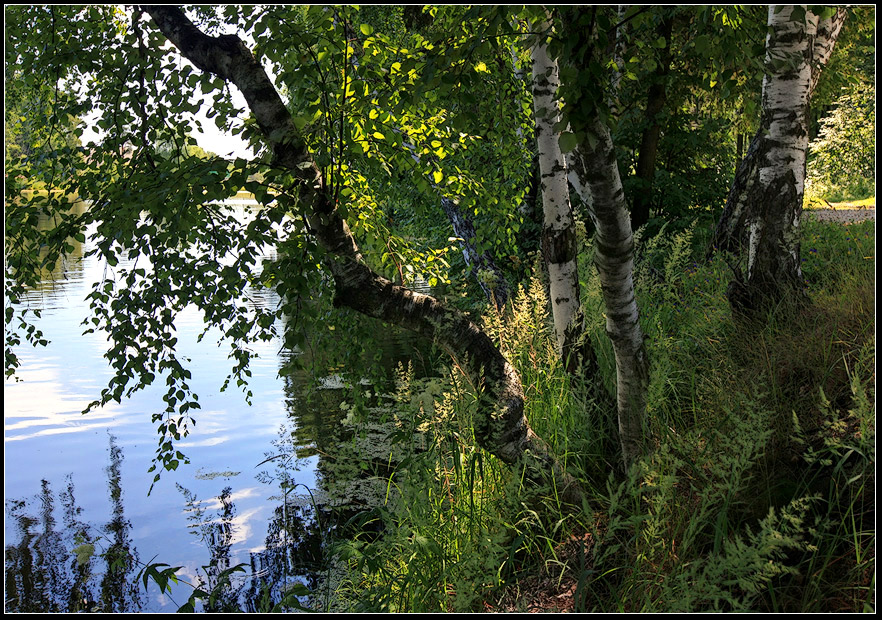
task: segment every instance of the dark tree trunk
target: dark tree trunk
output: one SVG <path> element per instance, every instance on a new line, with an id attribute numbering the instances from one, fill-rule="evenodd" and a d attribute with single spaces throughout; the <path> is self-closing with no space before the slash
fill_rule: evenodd
<path id="1" fill-rule="evenodd" d="M 666 46 L 660 56 L 650 89 L 649 87 L 645 116 L 647 125 L 643 133 L 636 168 L 636 176 L 640 181 L 637 191 L 632 200 L 631 221 L 631 230 L 636 230 L 648 222 L 652 200 L 652 192 L 661 132 L 659 116 L 666 102 L 666 84 L 671 62 L 671 39 L 673 20 L 669 18 L 660 23 L 658 34 L 665 38 Z"/>
<path id="2" fill-rule="evenodd" d="M 745 225 L 752 199 L 750 195 L 753 185 L 758 182 L 757 169 L 759 161 L 758 153 L 762 136 L 761 128 L 749 144 L 746 155 L 739 162 L 734 180 L 728 196 L 726 205 L 714 232 L 711 245 L 708 251 L 708 258 L 717 250 L 730 252 L 738 254 L 746 244 L 747 230 Z"/>

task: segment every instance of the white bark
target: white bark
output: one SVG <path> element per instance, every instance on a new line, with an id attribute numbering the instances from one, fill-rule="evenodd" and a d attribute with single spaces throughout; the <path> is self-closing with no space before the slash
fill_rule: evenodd
<path id="1" fill-rule="evenodd" d="M 760 181 L 767 185 L 775 179 L 791 171 L 796 179 L 798 193 L 802 194 L 808 134 L 805 128 L 812 72 L 809 56 L 810 44 L 817 30 L 818 17 L 809 12 L 806 13 L 806 23 L 791 19 L 793 6 L 773 7 L 769 11 L 768 26 L 775 32 L 768 34 L 766 58 L 767 69 L 763 83 L 762 106 L 769 119 L 766 125 L 767 137 L 773 144 L 767 155 L 767 163 L 759 169 Z M 787 65 L 779 69 L 773 63 L 778 61 L 797 64 L 793 70 Z"/>
<path id="2" fill-rule="evenodd" d="M 446 197 L 441 197 L 441 206 L 450 221 L 456 236 L 461 239 L 460 246 L 466 266 L 471 270 L 476 281 L 489 301 L 500 311 L 505 307 L 510 295 L 510 289 L 503 273 L 496 264 L 490 252 L 486 251 L 482 253 L 478 252 L 476 241 L 477 236 L 474 225 L 468 214 L 462 212 L 456 202 Z"/>
<path id="3" fill-rule="evenodd" d="M 396 324 L 432 339 L 448 350 L 468 373 L 470 380 L 481 389 L 482 406 L 476 410 L 475 436 L 479 444 L 507 463 L 523 462 L 528 465 L 526 473 L 540 482 L 554 485 L 562 500 L 576 506 L 582 505 L 583 494 L 578 483 L 561 466 L 546 443 L 533 432 L 524 415 L 524 393 L 518 374 L 485 332 L 469 320 L 467 316 L 434 298 L 396 285 L 372 271 L 362 258 L 359 248 L 281 98 L 264 70 L 246 45 L 235 35 L 207 36 L 194 26 L 180 9 L 164 6 L 145 7 L 162 33 L 196 66 L 236 85 L 243 93 L 279 168 L 296 171 L 301 181 L 299 207 L 307 218 L 317 241 L 327 252 L 326 263 L 334 278 L 336 287 L 334 302 L 385 322 Z"/>
<path id="4" fill-rule="evenodd" d="M 819 22 L 817 16 L 807 13 L 806 23 L 790 22 L 794 7 L 783 7 L 777 14 L 772 6 L 769 13 L 769 25 L 776 24 L 775 36 L 767 39 L 767 74 L 764 80 L 764 123 L 766 119 L 765 105 L 774 105 L 774 99 L 766 97 L 766 89 L 771 88 L 770 95 L 776 90 L 797 88 L 800 94 L 805 92 L 806 71 L 811 75 L 804 104 L 807 112 L 808 101 L 819 79 L 822 69 L 829 60 L 846 15 L 845 9 L 840 7 L 834 15 Z M 770 135 L 764 124 L 752 140 L 744 159 L 739 165 L 726 207 L 714 234 L 712 247 L 732 251 L 740 251 L 744 246 L 758 248 L 758 239 L 750 239 L 751 222 L 757 218 L 757 193 L 762 191 L 759 168 L 766 165 L 766 151 L 770 146 Z M 805 157 L 804 151 L 794 162 L 787 162 L 788 156 L 779 149 L 776 158 L 792 169 L 799 181 L 797 190 L 802 197 Z M 788 53 L 784 48 L 798 46 L 799 51 L 789 56 L 789 60 L 798 62 L 800 70 L 788 78 L 784 66 L 777 69 L 768 61 L 773 58 L 788 60 Z M 779 136 L 784 128 L 780 122 L 774 128 Z M 803 95 L 799 94 L 793 98 L 797 104 L 801 103 Z M 801 113 L 789 120 L 793 122 L 802 118 Z M 755 254 L 750 253 L 750 264 L 755 263 Z M 768 181 L 771 177 L 767 171 L 762 178 Z M 787 120 L 782 112 L 777 114 L 779 119 Z M 798 227 L 798 216 L 793 223 Z M 787 36 L 793 39 L 786 43 Z M 785 147 L 792 150 L 793 144 Z M 806 134 L 802 144 L 808 139 Z M 792 109 L 797 112 L 798 105 Z M 774 78 L 769 73 L 777 74 Z"/>
<path id="5" fill-rule="evenodd" d="M 536 122 L 536 137 L 538 149 L 544 222 L 543 229 L 543 252 L 549 276 L 550 295 L 558 352 L 566 366 L 573 351 L 573 341 L 581 333 L 582 321 L 578 275 L 576 237 L 567 181 L 567 166 L 559 144 L 559 134 L 552 129 L 560 119 L 559 107 L 555 97 L 559 84 L 559 74 L 557 62 L 548 56 L 546 43 L 542 42 L 532 48 L 533 100 Z"/>
<path id="6" fill-rule="evenodd" d="M 814 91 L 821 74 L 821 70 L 829 60 L 832 54 L 835 44 L 845 20 L 847 10 L 843 7 L 838 7 L 836 13 L 830 17 L 819 21 L 813 47 L 811 63 L 812 67 L 812 76 L 810 88 L 810 94 Z"/>
<path id="7" fill-rule="evenodd" d="M 596 247 L 595 263 L 599 274 L 605 306 L 606 328 L 614 348 L 617 373 L 617 405 L 620 439 L 626 465 L 630 465 L 643 451 L 644 422 L 649 381 L 648 361 L 643 342 L 643 333 L 639 324 L 639 314 L 634 293 L 633 276 L 634 241 L 613 145 L 609 130 L 600 120 L 595 118 L 589 123 L 588 130 L 591 135 L 573 151 L 569 160 L 569 181 L 589 208 L 589 213 L 596 227 L 595 243 Z"/>
<path id="8" fill-rule="evenodd" d="M 804 186 L 808 141 L 807 116 L 813 72 L 811 59 L 819 18 L 809 11 L 805 11 L 805 20 L 793 19 L 794 6 L 770 6 L 768 20 L 769 31 L 766 44 L 766 71 L 763 83 L 762 103 L 763 113 L 762 125 L 769 148 L 758 169 L 759 185 L 767 188 L 792 183 L 798 206 L 780 205 L 789 212 L 784 230 L 791 232 L 784 241 L 799 274 L 798 246 L 795 237 L 799 223 Z M 748 224 L 750 232 L 748 262 L 748 281 L 751 277 L 757 255 L 762 245 L 757 237 L 767 227 L 756 225 L 757 220 L 764 214 L 756 213 Z"/>
<path id="9" fill-rule="evenodd" d="M 734 311 L 740 314 L 753 314 L 781 301 L 799 302 L 804 299 L 798 230 L 802 208 L 808 140 L 808 113 L 810 96 L 822 66 L 829 58 L 844 16 L 841 10 L 819 24 L 819 17 L 805 7 L 773 6 L 769 10 L 762 102 L 762 117 L 759 131 L 736 177 L 727 208 L 740 206 L 745 214 L 729 213 L 727 229 L 734 231 L 734 239 L 746 239 L 748 266 L 746 278 L 739 276 L 730 283 L 728 294 Z M 739 226 L 744 228 L 743 236 L 737 233 Z"/>

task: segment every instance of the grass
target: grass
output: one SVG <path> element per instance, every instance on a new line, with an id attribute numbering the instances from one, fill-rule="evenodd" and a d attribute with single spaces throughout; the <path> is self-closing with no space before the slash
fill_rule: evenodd
<path id="1" fill-rule="evenodd" d="M 875 196 L 871 196 L 863 199 L 849 199 L 837 202 L 829 202 L 825 199 L 821 198 L 806 199 L 804 209 L 875 209 Z"/>
<path id="2" fill-rule="evenodd" d="M 798 612 L 875 610 L 874 499 L 875 453 L 874 222 L 845 226 L 809 221 L 803 228 L 804 273 L 811 304 L 799 310 L 775 309 L 767 324 L 750 329 L 733 324 L 724 292 L 729 275 L 724 261 L 697 264 L 691 228 L 674 236 L 662 234 L 644 244 L 635 280 L 652 365 L 647 436 L 651 438 L 653 453 L 625 474 L 617 470 L 615 428 L 609 416 L 567 377 L 558 363 L 547 324 L 543 286 L 535 279 L 519 292 L 505 316 L 489 316 L 487 324 L 523 377 L 529 422 L 585 484 L 591 504 L 577 514 L 563 513 L 548 490 L 530 488 L 511 470 L 475 448 L 469 419 L 475 391 L 454 367 L 439 379 L 421 380 L 401 374 L 394 422 L 403 429 L 420 429 L 428 445 L 405 456 L 387 477 L 390 501 L 361 518 L 381 522 L 383 535 L 357 533 L 335 550 L 343 575 L 333 608 L 358 611 L 500 611 L 549 610 L 658 612 L 743 611 Z M 611 389 L 614 373 L 611 349 L 604 332 L 596 275 L 584 270 L 584 303 L 605 384 Z"/>

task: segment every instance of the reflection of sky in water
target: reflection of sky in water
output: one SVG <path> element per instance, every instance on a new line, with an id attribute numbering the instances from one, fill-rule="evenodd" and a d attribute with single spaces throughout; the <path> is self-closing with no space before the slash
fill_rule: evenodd
<path id="1" fill-rule="evenodd" d="M 90 283 L 106 276 L 104 265 L 94 257 L 66 261 L 52 280 L 29 296 L 30 307 L 44 310 L 37 324 L 51 344 L 46 348 L 24 344 L 16 350 L 21 363 L 16 379 L 4 381 L 5 446 L 5 499 L 32 499 L 40 492 L 41 480 L 47 480 L 55 494 L 63 489 L 65 477 L 70 474 L 83 521 L 105 523 L 112 512 L 105 469 L 109 464 L 108 437 L 112 432 L 123 454 L 121 480 L 125 518 L 131 522 L 131 540 L 142 558 L 184 567 L 182 575 L 192 575 L 211 558 L 204 542 L 189 533 L 183 498 L 174 483 L 178 483 L 196 495 L 212 513 L 220 506 L 216 498 L 225 486 L 231 486 L 236 508 L 231 553 L 235 563 L 249 561 L 248 552 L 264 549 L 267 526 L 277 502 L 267 500 L 277 490 L 258 483 L 254 478 L 281 426 L 289 422 L 282 381 L 278 376 L 280 342 L 256 343 L 251 348 L 261 356 L 252 363 L 249 388 L 253 393 L 253 406 L 248 407 L 242 391 L 232 386 L 222 394 L 219 390 L 232 365 L 226 345 L 217 346 L 219 332 L 210 331 L 200 344 L 195 339 L 203 328 L 201 313 L 190 308 L 177 317 L 178 355 L 190 357 L 191 385 L 203 409 L 195 411 L 196 424 L 189 436 L 177 444 L 192 462 L 164 475 L 147 496 L 154 475 L 148 472 L 159 438 L 150 415 L 163 411 L 164 382 L 158 377 L 155 385 L 134 394 L 131 398 L 82 415 L 81 411 L 101 393 L 111 375 L 103 356 L 108 343 L 105 333 L 82 335 Z M 314 488 L 316 479 L 312 467 L 302 467 L 293 475 L 298 482 Z M 5 526 L 6 544 L 18 543 L 16 527 L 7 517 Z M 152 591 L 146 609 L 173 610 Z M 274 295 L 251 296 L 251 303 L 277 303 Z M 174 600 L 186 600 L 188 590 L 180 585 Z M 204 475 L 220 471 L 229 475 Z"/>

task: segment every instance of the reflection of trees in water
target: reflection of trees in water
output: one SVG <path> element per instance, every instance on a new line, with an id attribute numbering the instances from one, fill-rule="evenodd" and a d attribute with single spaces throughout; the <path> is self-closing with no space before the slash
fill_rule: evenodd
<path id="1" fill-rule="evenodd" d="M 201 570 L 199 587 L 214 594 L 202 602 L 205 611 L 260 611 L 283 599 L 293 584 L 302 583 L 318 595 L 313 604 L 327 603 L 333 592 L 334 578 L 327 566 L 330 539 L 348 534 L 340 526 L 357 512 L 384 502 L 383 468 L 390 465 L 390 429 L 399 434 L 404 429 L 381 425 L 359 424 L 357 429 L 347 421 L 352 408 L 378 408 L 390 399 L 377 395 L 378 384 L 345 388 L 341 382 L 328 381 L 319 390 L 306 375 L 286 376 L 284 391 L 292 425 L 282 430 L 257 479 L 282 493 L 268 499 L 276 504 L 267 529 L 264 549 L 248 554 L 249 573 L 230 573 L 237 561 L 234 552 L 236 510 L 230 486 L 218 495 L 218 509 L 210 514 L 193 494 L 182 487 L 193 532 L 200 536 L 208 548 L 211 560 Z M 125 517 L 122 495 L 121 468 L 123 453 L 110 436 L 110 464 L 105 468 L 112 508 L 110 521 L 98 527 L 81 521 L 71 476 L 57 500 L 46 480 L 36 498 L 37 510 L 26 500 L 7 500 L 7 514 L 18 530 L 17 543 L 6 545 L 6 610 L 18 612 L 139 611 L 142 604 L 134 571 L 138 570 L 138 556 L 131 539 L 131 524 Z M 304 457 L 317 455 L 318 489 L 306 490 L 294 477 Z M 381 349 L 387 370 L 409 355 L 406 350 L 414 343 L 398 341 Z M 61 525 L 54 519 L 56 505 L 61 507 Z"/>
<path id="2" fill-rule="evenodd" d="M 231 498 L 232 487 L 225 487 L 217 498 L 220 504 L 216 517 L 206 515 L 206 510 L 194 494 L 177 483 L 177 488 L 181 491 L 185 498 L 191 532 L 200 537 L 207 546 L 211 555 L 209 563 L 202 567 L 203 574 L 199 575 L 198 587 L 213 594 L 211 598 L 203 602 L 205 612 L 220 612 L 237 611 L 238 591 L 226 577 L 231 566 L 231 550 L 234 533 L 235 506 Z"/>
<path id="3" fill-rule="evenodd" d="M 30 294 L 35 295 L 47 295 L 52 296 L 65 290 L 69 284 L 68 280 L 79 281 L 83 280 L 84 266 L 84 251 L 83 244 L 72 237 L 68 237 L 63 241 L 70 247 L 70 251 L 64 253 L 51 271 L 45 270 L 40 274 L 41 278 Z M 36 230 L 48 235 L 61 224 L 58 217 L 50 217 L 41 212 L 37 221 Z M 82 216 L 86 211 L 88 207 L 86 203 L 81 201 L 69 202 L 66 216 L 73 218 Z M 45 245 L 41 252 L 41 258 L 46 255 Z"/>
<path id="4" fill-rule="evenodd" d="M 212 599 L 203 599 L 203 610 L 208 611 L 238 611 L 259 612 L 281 601 L 291 586 L 298 583 L 314 589 L 321 571 L 325 537 L 320 523 L 325 522 L 317 514 L 314 506 L 295 493 L 294 472 L 299 469 L 299 460 L 294 453 L 290 430 L 280 430 L 280 439 L 273 442 L 274 448 L 262 464 L 269 466 L 257 475 L 259 481 L 282 492 L 281 496 L 274 495 L 268 499 L 278 503 L 268 524 L 264 550 L 250 553 L 247 564 L 251 567 L 244 575 L 225 573 L 235 566 L 231 548 L 235 533 L 235 507 L 229 486 L 217 497 L 219 508 L 211 514 L 193 493 L 178 485 L 185 498 L 192 531 L 207 545 L 211 559 L 201 570 L 199 588 L 212 594 Z"/>
<path id="5" fill-rule="evenodd" d="M 335 395 L 326 395 L 317 402 L 327 415 L 336 417 L 335 430 L 322 437 L 319 446 L 319 469 L 324 470 L 322 488 L 311 490 L 296 481 L 302 464 L 301 445 L 293 430 L 282 427 L 257 476 L 258 481 L 279 492 L 267 499 L 276 504 L 268 525 L 263 550 L 250 553 L 247 562 L 250 570 L 243 574 L 224 574 L 238 562 L 230 548 L 235 537 L 235 507 L 229 486 L 220 493 L 216 510 L 205 509 L 208 502 L 199 500 L 191 491 L 179 486 L 185 497 L 190 528 L 207 546 L 211 560 L 200 571 L 198 587 L 212 594 L 212 599 L 202 599 L 204 611 L 228 611 L 239 609 L 249 612 L 263 611 L 283 600 L 294 584 L 304 584 L 313 594 L 312 600 L 300 602 L 325 608 L 333 594 L 334 576 L 329 566 L 330 545 L 334 537 L 347 534 L 343 524 L 365 507 L 376 505 L 375 501 L 356 494 L 351 497 L 344 494 L 360 483 L 380 480 L 370 475 L 372 468 L 364 469 L 356 465 L 371 458 L 362 441 L 352 441 L 351 432 L 341 420 L 341 394 L 337 390 Z M 334 468 L 337 455 L 353 467 Z"/>
<path id="6" fill-rule="evenodd" d="M 103 528 L 112 543 L 103 555 L 107 564 L 101 583 L 101 600 L 103 610 L 107 612 L 118 612 L 135 611 L 140 608 L 137 585 L 132 583 L 131 574 L 137 565 L 138 559 L 129 535 L 132 524 L 124 517 L 122 498 L 121 473 L 122 451 L 111 438 L 110 450 L 111 458 L 110 465 L 106 468 L 112 505 L 112 520 Z"/>
<path id="7" fill-rule="evenodd" d="M 112 519 L 100 529 L 104 534 L 93 533 L 93 527 L 78 518 L 82 510 L 76 503 L 72 477 L 67 475 L 67 485 L 58 498 L 62 513 L 62 528 L 58 526 L 55 516 L 56 501 L 49 482 L 43 479 L 39 496 L 38 518 L 31 516 L 27 500 L 9 500 L 6 505 L 7 513 L 17 526 L 20 542 L 6 546 L 5 562 L 6 610 L 16 612 L 60 612 L 99 611 L 119 613 L 141 609 L 140 595 L 131 574 L 139 562 L 129 534 L 132 525 L 124 517 L 120 479 L 122 452 L 110 437 L 110 464 L 106 469 L 112 505 Z M 106 565 L 98 582 L 97 568 L 98 558 L 103 559 Z M 105 550 L 96 556 L 96 550 L 106 544 Z"/>
<path id="8" fill-rule="evenodd" d="M 43 480 L 41 492 L 37 498 L 40 504 L 39 519 L 24 513 L 28 503 L 23 500 L 7 501 L 6 508 L 11 520 L 15 522 L 22 539 L 17 545 L 7 545 L 5 549 L 5 607 L 7 611 L 22 612 L 46 612 L 77 611 L 82 608 L 76 605 L 71 609 L 68 603 L 68 593 L 83 588 L 80 584 L 73 586 L 75 576 L 67 572 L 66 553 L 61 533 L 55 531 L 54 500 L 48 481 Z"/>
<path id="9" fill-rule="evenodd" d="M 43 481 L 41 491 L 32 501 L 8 500 L 7 513 L 18 530 L 17 543 L 6 546 L 6 610 L 17 612 L 57 612 L 102 611 L 114 613 L 140 611 L 142 602 L 135 573 L 139 568 L 138 555 L 130 538 L 131 524 L 125 517 L 121 479 L 122 449 L 110 438 L 110 464 L 105 468 L 112 509 L 110 518 L 104 525 L 90 525 L 81 519 L 82 510 L 76 503 L 73 480 L 68 475 L 65 489 L 55 496 L 48 481 Z M 246 563 L 251 569 L 244 574 L 230 572 L 237 561 L 232 549 L 236 533 L 236 506 L 229 486 L 217 496 L 218 508 L 209 510 L 195 495 L 181 486 L 192 531 L 204 542 L 210 554 L 209 562 L 200 570 L 198 587 L 212 594 L 212 598 L 203 600 L 203 610 L 218 612 L 238 610 L 257 612 L 282 600 L 294 584 L 302 584 L 325 599 L 330 596 L 325 560 L 331 534 L 338 529 L 334 524 L 353 515 L 329 508 L 327 494 L 316 501 L 294 477 L 302 463 L 291 430 L 283 428 L 257 479 L 281 493 L 268 499 L 276 505 L 267 528 L 264 550 L 250 553 Z M 330 500 L 336 505 L 346 502 L 338 498 Z M 56 509 L 61 508 L 62 519 L 56 519 Z M 338 399 L 334 410 L 340 411 Z"/>
<path id="10" fill-rule="evenodd" d="M 274 509 L 274 515 L 269 525 L 264 550 L 251 555 L 250 565 L 252 576 L 245 594 L 245 611 L 256 612 L 261 601 L 267 598 L 275 603 L 282 600 L 291 584 L 302 583 L 314 592 L 323 564 L 323 546 L 324 541 L 314 508 L 310 506 L 284 503 Z"/>

